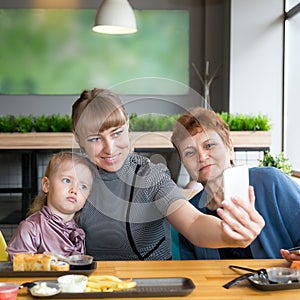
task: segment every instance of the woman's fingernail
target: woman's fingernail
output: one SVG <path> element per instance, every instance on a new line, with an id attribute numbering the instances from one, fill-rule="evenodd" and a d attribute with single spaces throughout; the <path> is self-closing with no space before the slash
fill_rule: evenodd
<path id="1" fill-rule="evenodd" d="M 223 200 L 222 205 L 225 205 L 223 204 L 228 205 L 228 201 L 227 200 Z"/>

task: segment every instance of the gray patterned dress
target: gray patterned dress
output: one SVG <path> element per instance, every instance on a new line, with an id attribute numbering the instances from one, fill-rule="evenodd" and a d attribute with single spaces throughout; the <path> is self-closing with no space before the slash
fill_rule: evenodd
<path id="1" fill-rule="evenodd" d="M 117 172 L 108 172 L 101 170 L 97 170 L 92 191 L 80 215 L 80 226 L 86 231 L 86 243 L 87 253 L 94 256 L 95 260 L 162 260 L 171 259 L 172 254 L 171 245 L 170 226 L 166 218 L 167 210 L 170 204 L 179 199 L 185 199 L 178 186 L 171 179 L 169 170 L 162 164 L 154 164 L 147 158 L 134 153 L 129 155 L 122 168 Z"/>

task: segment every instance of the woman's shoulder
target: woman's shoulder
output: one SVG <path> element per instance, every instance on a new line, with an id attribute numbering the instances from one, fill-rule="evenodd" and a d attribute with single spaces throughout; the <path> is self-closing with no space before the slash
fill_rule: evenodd
<path id="1" fill-rule="evenodd" d="M 249 168 L 249 175 L 261 176 L 269 176 L 282 177 L 286 177 L 287 175 L 277 168 L 270 166 L 264 166 L 262 167 L 253 167 Z"/>
<path id="2" fill-rule="evenodd" d="M 130 155 L 129 162 L 131 166 L 134 165 L 140 165 L 140 171 L 147 172 L 157 172 L 168 171 L 168 169 L 166 165 L 164 163 L 160 162 L 152 162 L 150 158 L 137 153 L 131 153 Z"/>
<path id="3" fill-rule="evenodd" d="M 257 183 L 263 183 L 268 184 L 266 183 L 278 184 L 282 185 L 284 183 L 287 185 L 295 185 L 296 183 L 293 179 L 282 171 L 277 168 L 269 166 L 265 166 L 267 167 L 255 167 L 249 168 L 249 176 L 250 184 Z"/>
<path id="4" fill-rule="evenodd" d="M 286 174 L 282 172 L 282 171 L 277 168 L 273 167 L 269 166 L 271 167 L 253 167 L 249 168 L 249 172 L 255 174 L 260 174 L 264 175 L 266 174 L 280 176 L 286 176 Z"/>

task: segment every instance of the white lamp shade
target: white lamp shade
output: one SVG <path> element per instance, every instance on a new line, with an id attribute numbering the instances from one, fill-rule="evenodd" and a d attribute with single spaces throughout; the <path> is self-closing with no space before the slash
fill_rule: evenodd
<path id="1" fill-rule="evenodd" d="M 95 22 L 93 27 L 93 31 L 100 33 L 113 34 L 128 34 L 137 32 L 137 28 L 136 23 L 135 16 L 132 8 L 127 0 L 104 0 L 99 7 L 95 18 Z"/>

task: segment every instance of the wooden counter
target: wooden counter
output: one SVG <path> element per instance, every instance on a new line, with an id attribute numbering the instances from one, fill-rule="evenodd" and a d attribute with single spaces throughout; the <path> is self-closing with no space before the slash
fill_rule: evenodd
<path id="1" fill-rule="evenodd" d="M 67 132 L 65 133 L 0 133 L 0 149 L 67 149 L 78 148 L 78 145 L 75 140 L 72 133 Z M 156 149 L 167 148 L 172 149 L 173 147 L 170 141 L 171 132 L 130 132 L 131 143 L 133 148 L 144 149 Z M 263 149 L 270 148 L 271 144 L 271 131 L 233 131 L 231 134 L 235 148 L 261 148 Z"/>
<path id="2" fill-rule="evenodd" d="M 22 217 L 24 217 L 33 199 L 37 194 L 39 185 L 38 178 L 38 161 L 37 157 L 39 153 L 46 153 L 48 154 L 64 150 L 78 149 L 79 147 L 74 138 L 72 132 L 61 133 L 0 133 L 0 149 L 1 153 L 21 155 L 22 184 L 21 187 L 4 187 L 0 188 L 0 193 L 22 193 Z M 162 154 L 167 162 L 173 180 L 177 181 L 178 175 L 181 167 L 181 163 L 175 150 L 170 140 L 172 132 L 130 132 L 130 136 L 132 149 L 136 152 Z M 230 132 L 233 140 L 235 151 L 265 151 L 270 149 L 271 143 L 271 131 L 250 131 L 234 132 Z"/>
<path id="3" fill-rule="evenodd" d="M 221 260 L 213 261 L 209 260 L 189 261 L 116 261 L 98 262 L 97 270 L 93 274 L 103 275 L 105 274 L 114 275 L 123 278 L 140 278 L 163 277 L 186 277 L 192 279 L 196 287 L 191 294 L 183 297 L 151 298 L 138 298 L 147 300 L 164 299 L 176 300 L 180 299 L 207 300 L 236 300 L 265 299 L 280 300 L 284 299 L 293 300 L 299 299 L 300 289 L 273 291 L 262 291 L 255 288 L 246 280 L 229 289 L 221 287 L 229 281 L 237 277 L 240 274 L 228 268 L 229 264 L 233 264 L 256 269 L 264 267 L 288 267 L 288 263 L 284 260 L 276 259 L 278 260 Z M 29 281 L 47 279 L 39 277 L 31 278 L 3 278 L 0 280 L 15 282 L 20 284 Z M 25 288 L 19 291 L 18 300 L 27 300 L 32 299 Z M 56 279 L 55 277 L 49 278 L 48 279 Z M 136 298 L 126 298 L 129 299 L 138 299 Z"/>

